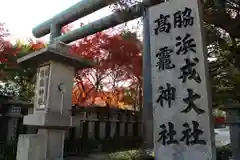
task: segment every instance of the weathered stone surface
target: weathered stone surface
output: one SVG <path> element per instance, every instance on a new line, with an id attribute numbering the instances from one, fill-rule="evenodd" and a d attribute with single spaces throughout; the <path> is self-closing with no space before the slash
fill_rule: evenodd
<path id="1" fill-rule="evenodd" d="M 55 127 L 61 127 L 65 128 L 70 126 L 71 124 L 71 117 L 66 115 L 61 115 L 63 114 L 50 112 L 48 113 L 37 113 L 24 116 L 24 121 L 22 122 L 26 125 L 42 127 L 48 127 L 46 128 Z"/>
<path id="2" fill-rule="evenodd" d="M 44 136 L 35 134 L 29 134 L 27 135 L 20 135 L 18 141 L 17 156 L 17 160 L 45 160 L 46 158 L 46 150 L 47 152 L 46 143 L 46 139 Z"/>
<path id="3" fill-rule="evenodd" d="M 95 134 L 94 136 L 95 132 L 95 122 L 93 121 L 89 122 L 88 123 L 88 138 L 94 138 Z"/>
<path id="4" fill-rule="evenodd" d="M 39 129 L 38 134 L 45 137 L 46 140 L 47 138 L 46 144 L 47 142 L 47 149 L 46 156 L 47 160 L 63 160 L 63 149 L 64 145 L 65 131 L 63 130 L 45 129 Z"/>
<path id="5" fill-rule="evenodd" d="M 116 123 L 113 122 L 109 125 L 111 125 L 111 131 L 110 136 L 113 137 L 116 135 Z"/>
<path id="6" fill-rule="evenodd" d="M 208 80 L 205 52 L 206 54 L 206 47 L 202 36 L 202 32 L 199 5 L 198 0 L 174 0 L 157 5 L 150 8 L 150 34 L 151 50 L 152 72 L 153 104 L 154 126 L 154 138 L 155 160 L 204 160 L 215 159 L 213 131 L 211 117 L 211 98 L 208 91 Z M 192 66 L 189 68 L 182 68 L 189 60 Z M 202 144 L 196 144 L 193 140 L 198 137 Z M 194 132 L 194 124 L 201 133 Z M 183 136 L 188 130 L 189 140 Z M 191 93 L 196 96 L 191 99 L 187 99 Z M 176 140 L 174 144 L 170 142 L 171 138 Z M 182 22 L 180 29 L 178 21 Z M 183 76 L 181 71 L 185 71 Z M 185 142 L 189 141 L 189 145 Z M 176 26 L 173 25 L 176 21 Z M 186 81 L 182 82 L 184 78 Z M 191 107 L 197 107 L 197 109 Z M 171 126 L 173 132 L 171 132 Z"/>
<path id="7" fill-rule="evenodd" d="M 38 64 L 42 64 L 51 60 L 57 61 L 69 66 L 74 66 L 74 68 L 79 69 L 91 67 L 94 65 L 93 63 L 85 59 L 74 56 L 71 54 L 69 49 L 70 49 L 66 44 L 59 42 L 58 43 L 52 44 L 51 44 L 46 48 L 44 48 L 39 51 L 34 52 L 26 55 L 26 56 L 23 57 L 18 59 L 17 62 L 22 65 L 26 66 L 37 67 L 40 65 Z"/>
<path id="8" fill-rule="evenodd" d="M 24 117 L 24 124 L 39 127 L 38 134 L 29 138 L 19 140 L 19 146 L 25 146 L 26 150 L 18 149 L 19 153 L 17 157 L 18 160 L 36 160 L 45 159 L 50 160 L 63 159 L 63 150 L 65 133 L 65 129 L 72 126 L 73 122 L 70 111 L 72 107 L 72 88 L 75 69 L 90 67 L 89 63 L 84 61 L 81 59 L 74 57 L 69 54 L 69 49 L 66 45 L 61 43 L 52 44 L 46 48 L 23 57 L 23 58 L 18 59 L 18 63 L 25 65 L 34 65 L 31 67 L 38 67 L 38 71 L 37 75 L 35 97 L 33 114 L 28 115 Z M 40 153 L 36 150 L 29 150 L 29 145 L 33 143 L 40 146 Z M 38 141 L 39 137 L 43 137 L 44 141 L 40 142 Z M 31 157 L 36 153 L 37 157 Z M 41 144 L 44 142 L 45 145 Z"/>
<path id="9" fill-rule="evenodd" d="M 7 137 L 9 142 L 11 142 L 11 141 L 16 139 L 17 137 L 16 138 L 17 132 L 18 118 L 13 117 L 9 119 L 8 122 L 8 132 L 6 133 L 8 133 Z"/>
<path id="10" fill-rule="evenodd" d="M 106 122 L 100 122 L 100 128 L 99 135 L 100 139 L 104 139 L 106 134 L 105 135 L 106 131 Z"/>

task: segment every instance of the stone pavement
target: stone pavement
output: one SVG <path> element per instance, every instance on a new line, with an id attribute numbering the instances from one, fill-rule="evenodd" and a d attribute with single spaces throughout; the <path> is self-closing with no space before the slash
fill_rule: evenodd
<path id="1" fill-rule="evenodd" d="M 110 157 L 106 154 L 91 154 L 93 155 L 89 155 L 88 157 L 67 157 L 63 160 L 108 160 L 109 158 Z"/>

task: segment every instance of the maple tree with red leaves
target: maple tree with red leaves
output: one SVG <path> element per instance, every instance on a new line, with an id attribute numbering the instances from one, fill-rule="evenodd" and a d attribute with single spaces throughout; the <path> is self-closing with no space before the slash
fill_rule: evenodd
<path id="1" fill-rule="evenodd" d="M 2 70 L 5 66 L 8 61 L 8 60 L 10 56 L 14 56 L 16 55 L 13 50 L 12 48 L 13 48 L 12 44 L 7 40 L 5 39 L 10 35 L 8 31 L 5 27 L 4 23 L 0 23 L 0 70 L 1 68 L 0 73 L 0 78 L 2 79 L 4 76 L 4 72 Z"/>
<path id="2" fill-rule="evenodd" d="M 44 47 L 46 47 L 44 43 L 40 41 L 34 41 L 31 39 L 26 43 L 25 44 L 20 41 L 16 41 L 16 44 L 11 43 L 9 39 L 10 35 L 8 31 L 5 27 L 3 23 L 0 23 L 0 78 L 1 82 L 5 84 L 0 86 L 0 94 L 10 96 L 17 96 L 22 98 L 20 99 L 28 100 L 32 98 L 33 97 L 33 93 L 35 81 L 34 79 L 36 71 L 34 69 L 30 68 L 21 68 L 17 63 L 17 58 L 21 57 L 29 53 L 39 50 Z"/>
<path id="3" fill-rule="evenodd" d="M 34 68 L 28 67 L 23 68 L 18 65 L 17 63 L 17 59 L 25 55 L 43 48 L 47 46 L 43 42 L 39 41 L 34 41 L 30 39 L 29 39 L 27 43 L 23 43 L 19 41 L 17 41 L 17 43 L 13 45 L 11 44 L 8 49 L 5 47 L 1 54 L 2 55 L 6 55 L 5 57 L 5 61 L 1 63 L 0 68 L 1 73 L 5 76 L 1 76 L 1 82 L 5 83 L 4 87 L 0 85 L 0 93 L 3 95 L 18 97 L 20 99 L 28 101 L 31 101 L 34 95 L 35 79 L 36 70 Z"/>
<path id="4" fill-rule="evenodd" d="M 112 106 L 120 105 L 120 104 L 124 99 L 126 88 L 141 88 L 142 72 L 142 62 L 141 47 L 141 43 L 135 36 L 129 37 L 131 36 L 125 37 L 126 33 L 122 32 L 117 32 L 112 29 L 111 30 L 103 31 L 91 36 L 86 37 L 78 41 L 72 45 L 71 49 L 71 53 L 91 60 L 97 64 L 92 68 L 90 68 L 78 71 L 75 78 L 75 85 L 73 89 L 73 103 L 77 104 L 86 105 L 94 104 L 97 98 L 101 97 L 107 106 L 113 107 Z M 126 87 L 123 86 L 124 82 Z"/>
<path id="5" fill-rule="evenodd" d="M 6 28 L 5 29 L 4 23 L 0 23 L 0 63 L 0 68 L 1 72 L 8 70 L 11 68 L 18 67 L 17 62 L 16 64 L 16 59 L 29 53 L 35 51 L 39 50 L 44 47 L 45 47 L 44 43 L 40 41 L 34 41 L 31 39 L 28 40 L 30 41 L 26 44 L 21 43 L 19 40 L 18 40 L 16 44 L 12 44 L 9 39 L 10 34 Z M 3 78 L 2 76 L 1 78 Z"/>
<path id="6" fill-rule="evenodd" d="M 138 94 L 134 94 L 136 98 L 129 98 L 134 96 L 128 92 L 138 92 L 137 88 L 141 90 L 142 68 L 141 43 L 134 34 L 128 34 L 131 32 L 120 32 L 112 29 L 107 31 L 103 31 L 79 40 L 71 45 L 71 53 L 91 60 L 97 64 L 94 67 L 78 71 L 75 78 L 75 84 L 73 90 L 73 104 L 88 105 L 102 102 L 106 106 L 112 107 L 122 106 L 135 103 L 139 96 Z M 16 62 L 16 59 L 30 53 L 45 47 L 44 43 L 40 41 L 34 41 L 30 39 L 28 43 L 24 44 L 19 41 L 13 46 L 10 42 L 9 48 L 5 47 L 1 55 L 6 55 L 4 63 L 1 64 L 5 66 L 1 70 L 5 75 L 5 83 L 14 83 L 13 87 L 14 89 L 18 88 L 18 94 L 21 93 L 22 99 L 26 100 L 33 97 L 35 70 L 28 68 L 20 69 Z M 61 31 L 66 34 L 72 28 L 67 26 Z"/>

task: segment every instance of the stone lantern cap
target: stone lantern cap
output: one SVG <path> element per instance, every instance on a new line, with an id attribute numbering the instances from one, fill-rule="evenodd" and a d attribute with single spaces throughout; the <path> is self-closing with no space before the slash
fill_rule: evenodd
<path id="1" fill-rule="evenodd" d="M 58 42 L 54 44 L 50 44 L 47 48 L 44 48 L 40 50 L 29 54 L 23 57 L 18 59 L 17 62 L 21 65 L 26 66 L 37 67 L 40 65 L 52 60 L 53 61 L 61 62 L 62 63 L 69 66 L 73 66 L 76 69 L 80 69 L 93 67 L 94 65 L 94 63 L 93 62 L 77 56 L 70 55 L 69 52 L 69 46 L 61 42 Z"/>

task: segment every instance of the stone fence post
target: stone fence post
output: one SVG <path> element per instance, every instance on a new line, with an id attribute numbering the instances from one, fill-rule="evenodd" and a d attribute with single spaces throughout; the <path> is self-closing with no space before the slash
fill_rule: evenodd
<path id="1" fill-rule="evenodd" d="M 233 160 L 239 160 L 240 158 L 240 104 L 230 104 L 223 108 L 220 109 L 224 111 L 225 111 L 227 115 L 226 118 L 225 124 L 227 124 L 229 125 L 230 133 L 230 137 L 232 149 L 232 155 Z"/>

